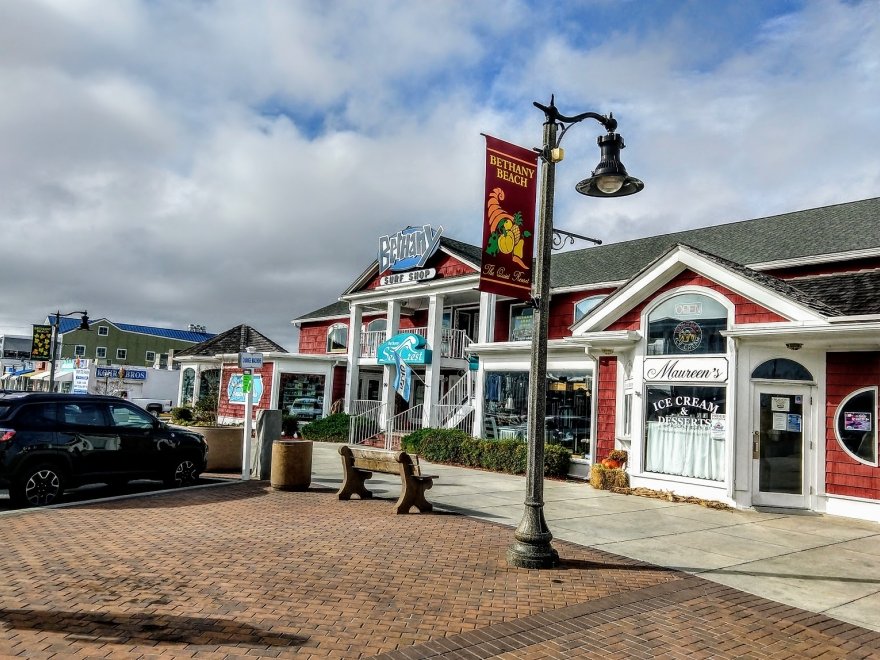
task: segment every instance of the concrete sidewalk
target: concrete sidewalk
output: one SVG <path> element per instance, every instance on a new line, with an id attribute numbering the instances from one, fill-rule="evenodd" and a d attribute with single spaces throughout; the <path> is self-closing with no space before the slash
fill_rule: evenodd
<path id="1" fill-rule="evenodd" d="M 554 538 L 700 576 L 717 583 L 880 632 L 880 528 L 878 524 L 830 516 L 717 510 L 695 505 L 599 491 L 584 483 L 544 480 L 545 518 Z M 431 464 L 429 473 L 441 475 L 426 496 L 437 508 L 515 527 L 522 517 L 525 477 Z M 337 488 L 341 480 L 341 463 L 336 444 L 314 443 L 313 481 Z M 400 480 L 393 475 L 374 474 L 377 497 L 398 497 Z"/>

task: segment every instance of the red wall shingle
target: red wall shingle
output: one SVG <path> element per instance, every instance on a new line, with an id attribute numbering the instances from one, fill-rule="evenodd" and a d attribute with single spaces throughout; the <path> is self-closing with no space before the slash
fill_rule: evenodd
<path id="1" fill-rule="evenodd" d="M 825 419 L 826 455 L 825 476 L 827 493 L 832 494 L 874 499 L 880 499 L 880 468 L 866 465 L 857 461 L 841 448 L 835 433 L 835 418 L 838 406 L 852 392 L 867 387 L 880 385 L 880 352 L 853 352 L 849 353 L 828 353 L 826 365 L 826 410 Z"/>

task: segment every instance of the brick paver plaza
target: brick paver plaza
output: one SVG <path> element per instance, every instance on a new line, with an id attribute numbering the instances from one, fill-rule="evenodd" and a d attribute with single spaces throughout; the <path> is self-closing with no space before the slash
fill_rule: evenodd
<path id="1" fill-rule="evenodd" d="M 302 493 L 272 491 L 265 482 L 249 482 L 2 516 L 0 520 L 0 655 L 34 658 L 271 657 L 334 658 L 383 657 L 624 658 L 843 658 L 880 657 L 880 634 L 754 596 L 696 577 L 554 540 L 563 562 L 559 569 L 542 571 L 507 568 L 504 554 L 512 539 L 511 528 L 462 516 L 443 513 L 395 516 L 389 500 L 339 502 L 331 490 L 315 488 Z"/>

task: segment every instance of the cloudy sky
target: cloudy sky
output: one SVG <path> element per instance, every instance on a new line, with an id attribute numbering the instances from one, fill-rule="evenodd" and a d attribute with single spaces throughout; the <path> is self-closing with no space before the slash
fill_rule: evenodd
<path id="1" fill-rule="evenodd" d="M 0 329 L 27 329 L 51 312 L 87 309 L 93 318 L 180 328 L 196 322 L 217 333 L 245 321 L 291 350 L 296 346 L 290 320 L 333 301 L 375 257 L 379 236 L 415 224 L 443 225 L 447 235 L 472 243 L 480 242 L 485 133 L 528 147 L 540 145 L 543 116 L 531 103 L 555 96 L 561 113 L 614 112 L 627 145 L 621 160 L 647 187 L 632 198 L 602 200 L 578 196 L 573 186 L 597 164 L 599 124 L 584 122 L 565 135 L 566 160 L 557 167 L 556 226 L 610 242 L 878 196 L 880 184 L 880 2 L 739 0 L 735 1 L 321 0 L 4 0 L 0 5 L 0 223 L 3 245 Z"/>

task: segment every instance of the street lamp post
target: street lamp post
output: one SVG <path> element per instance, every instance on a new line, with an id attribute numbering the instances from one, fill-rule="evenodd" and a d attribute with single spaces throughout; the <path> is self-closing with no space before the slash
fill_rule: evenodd
<path id="1" fill-rule="evenodd" d="M 50 360 L 49 389 L 50 393 L 56 391 L 55 382 L 55 364 L 57 357 L 57 339 L 60 328 L 60 318 L 77 314 L 81 315 L 80 329 L 89 331 L 89 320 L 87 311 L 75 311 L 63 314 L 59 311 L 56 311 L 54 324 L 52 324 Z"/>
<path id="2" fill-rule="evenodd" d="M 587 118 L 595 119 L 607 129 L 607 134 L 598 138 L 602 158 L 591 176 L 577 184 L 576 191 L 589 196 L 614 197 L 633 194 L 645 187 L 641 181 L 629 176 L 619 159 L 619 152 L 624 146 L 622 137 L 616 133 L 617 123 L 612 115 L 605 116 L 590 112 L 570 117 L 559 114 L 551 95 L 550 106 L 533 103 L 546 114 L 543 133 L 540 207 L 537 231 L 537 248 L 535 268 L 533 325 L 528 413 L 526 492 L 524 515 L 514 534 L 515 540 L 507 552 L 508 565 L 525 568 L 549 568 L 559 564 L 558 552 L 551 545 L 552 536 L 544 518 L 543 507 L 544 446 L 545 438 L 547 350 L 551 256 L 553 237 L 553 214 L 556 163 L 563 159 L 563 151 L 559 146 L 566 131 L 573 125 Z"/>

